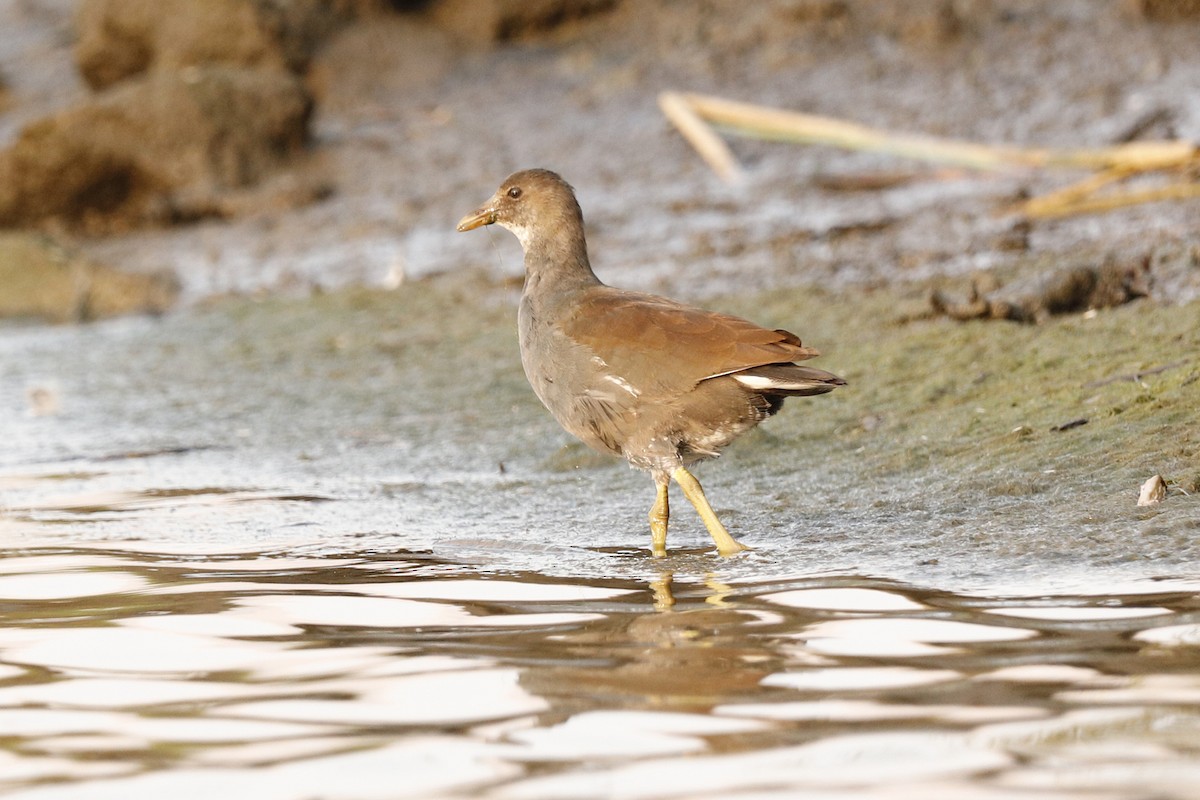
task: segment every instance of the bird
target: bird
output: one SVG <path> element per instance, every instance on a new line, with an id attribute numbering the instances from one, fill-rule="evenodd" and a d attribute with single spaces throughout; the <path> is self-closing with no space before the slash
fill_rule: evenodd
<path id="1" fill-rule="evenodd" d="M 825 394 L 847 382 L 835 374 L 796 363 L 820 355 L 789 331 L 764 328 L 742 318 L 687 305 L 658 295 L 612 287 L 601 282 L 590 265 L 582 212 L 572 187 L 559 174 L 546 169 L 527 169 L 508 176 L 488 201 L 457 223 L 459 233 L 496 224 L 515 234 L 523 249 L 525 274 L 518 314 L 518 336 L 523 369 L 536 396 L 565 430 L 596 451 L 625 458 L 634 467 L 650 473 L 657 492 L 649 514 L 652 556 L 665 556 L 669 513 L 668 486 L 673 479 L 696 510 L 722 557 L 751 549 L 732 536 L 718 518 L 689 465 L 718 455 L 722 448 L 780 410 L 786 397 Z"/>

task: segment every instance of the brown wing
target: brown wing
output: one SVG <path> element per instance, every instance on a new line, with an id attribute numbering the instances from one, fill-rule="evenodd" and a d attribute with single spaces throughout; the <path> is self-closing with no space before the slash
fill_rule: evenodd
<path id="1" fill-rule="evenodd" d="M 705 379 L 763 365 L 799 361 L 819 355 L 816 350 L 803 346 L 799 338 L 787 331 L 765 329 L 741 318 L 686 306 L 661 297 L 605 287 L 603 291 L 592 292 L 566 323 L 565 331 L 572 339 L 586 346 L 607 363 L 613 372 L 637 384 L 687 388 Z"/>

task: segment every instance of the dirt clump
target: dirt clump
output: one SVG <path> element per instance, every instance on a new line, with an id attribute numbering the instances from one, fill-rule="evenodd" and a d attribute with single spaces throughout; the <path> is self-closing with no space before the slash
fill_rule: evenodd
<path id="1" fill-rule="evenodd" d="M 310 97 L 298 79 L 283 71 L 206 66 L 152 74 L 107 91 L 84 103 L 28 125 L 9 150 L 0 153 L 0 226 L 21 226 L 51 219 L 93 230 L 119 229 L 138 222 L 167 221 L 183 214 L 179 198 L 206 196 L 257 182 L 305 143 L 311 107 Z"/>
<path id="2" fill-rule="evenodd" d="M 76 16 L 76 65 L 87 84 L 98 92 L 92 98 L 26 125 L 9 148 L 0 153 L 0 226 L 29 226 L 51 221 L 97 233 L 118 231 L 139 224 L 184 221 L 212 215 L 223 216 L 248 204 L 227 199 L 228 192 L 256 184 L 306 144 L 314 101 L 300 76 L 318 46 L 358 6 L 350 0 L 215 0 L 199 3 L 183 0 L 82 0 Z M 328 194 L 325 188 L 310 193 L 314 198 Z"/>
<path id="3" fill-rule="evenodd" d="M 441 0 L 433 6 L 431 15 L 435 24 L 460 38 L 477 42 L 485 42 L 511 40 L 551 30 L 565 23 L 610 10 L 617 5 L 617 0 Z"/>
<path id="4" fill-rule="evenodd" d="M 831 25 L 849 31 L 874 33 L 910 44 L 936 44 L 954 39 L 965 29 L 969 15 L 980 13 L 975 4 L 961 4 L 946 0 L 917 0 L 905 4 L 882 3 L 871 0 L 819 0 L 819 2 L 798 3 L 797 20 L 818 22 L 827 27 Z"/>
<path id="5" fill-rule="evenodd" d="M 1150 294 L 1150 258 L 1134 263 L 1111 257 L 1099 265 L 1084 265 L 1063 268 L 1027 281 L 1018 281 L 1006 286 L 998 286 L 987 276 L 975 278 L 966 301 L 956 301 L 938 289 L 930 294 L 930 306 L 934 315 L 944 315 L 957 320 L 984 319 L 1002 319 L 1027 323 L 1042 323 L 1052 315 L 1115 307 Z"/>
<path id="6" fill-rule="evenodd" d="M 1200 0 L 1129 0 L 1128 4 L 1135 12 L 1150 20 L 1169 22 L 1187 20 L 1200 20 Z"/>
<path id="7" fill-rule="evenodd" d="M 0 284 L 5 288 L 0 294 L 0 318 L 27 318 L 59 323 L 77 322 L 132 313 L 162 313 L 173 305 L 179 293 L 179 283 L 171 272 L 127 273 L 87 259 L 65 248 L 46 236 L 26 233 L 0 233 Z"/>
<path id="8" fill-rule="evenodd" d="M 88 85 L 98 90 L 145 71 L 179 69 L 184 67 L 212 64 L 280 68 L 303 73 L 318 44 L 335 28 L 343 17 L 338 4 L 327 0 L 289 0 L 285 2 L 250 0 L 82 0 L 75 20 L 78 37 L 75 52 L 77 67 Z"/>

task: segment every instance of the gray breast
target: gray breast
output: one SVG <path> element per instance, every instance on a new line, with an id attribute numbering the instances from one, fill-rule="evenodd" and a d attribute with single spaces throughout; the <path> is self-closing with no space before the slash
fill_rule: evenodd
<path id="1" fill-rule="evenodd" d="M 522 302 L 518 318 L 522 363 L 528 380 L 536 395 L 564 429 L 598 451 L 620 455 L 632 424 L 638 417 L 639 392 L 587 348 L 565 336 L 558 326 L 550 323 L 526 297 Z"/>

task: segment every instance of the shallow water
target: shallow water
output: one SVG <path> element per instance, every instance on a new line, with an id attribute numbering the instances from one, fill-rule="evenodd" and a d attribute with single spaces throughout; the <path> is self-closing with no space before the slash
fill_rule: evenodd
<path id="1" fill-rule="evenodd" d="M 725 581 L 715 558 L 709 572 L 663 567 L 656 580 L 575 580 L 454 563 L 423 553 L 315 545 L 241 552 L 87 546 L 8 549 L 0 562 L 0 726 L 5 732 L 0 774 L 6 797 L 26 799 L 204 797 L 312 798 L 479 797 L 497 798 L 834 797 L 1200 797 L 1200 606 L 1193 585 L 1145 585 L 1140 593 L 1020 597 L 975 596 L 851 575 Z"/>

